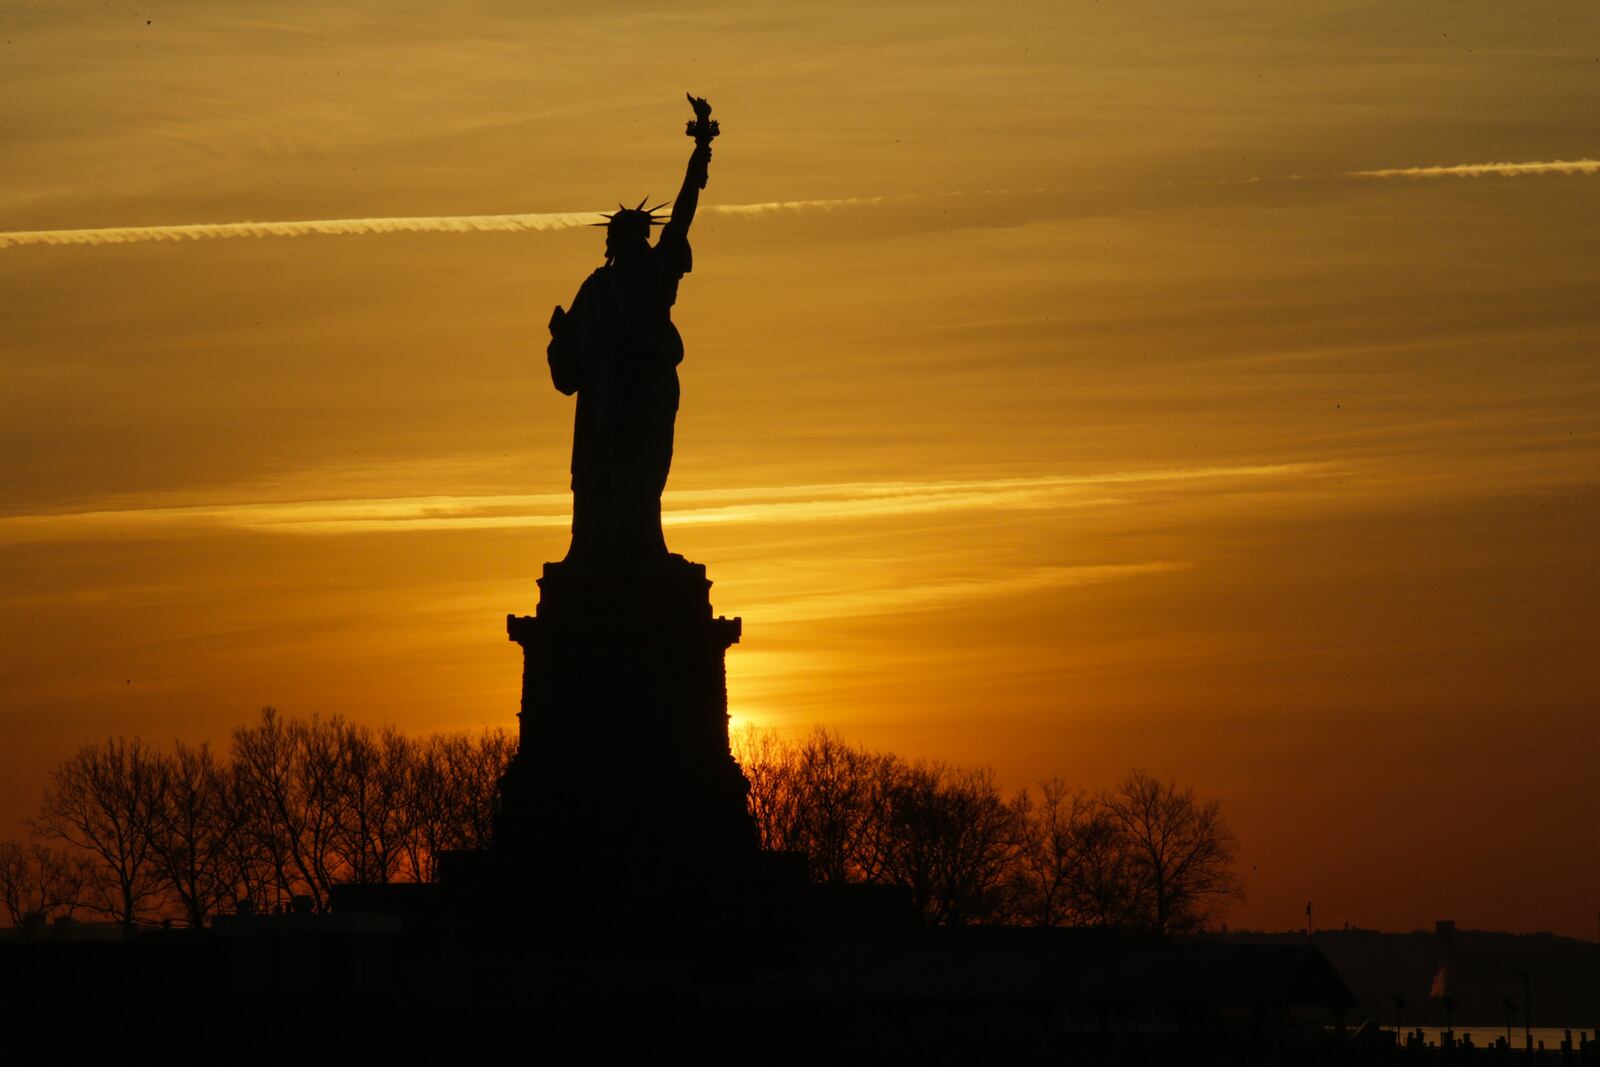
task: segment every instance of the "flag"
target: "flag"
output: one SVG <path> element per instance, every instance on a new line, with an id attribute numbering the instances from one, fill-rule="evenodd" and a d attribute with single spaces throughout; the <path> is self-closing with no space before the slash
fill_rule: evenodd
<path id="1" fill-rule="evenodd" d="M 1433 978 L 1429 996 L 1432 997 L 1446 997 L 1446 967 L 1440 966 Z"/>

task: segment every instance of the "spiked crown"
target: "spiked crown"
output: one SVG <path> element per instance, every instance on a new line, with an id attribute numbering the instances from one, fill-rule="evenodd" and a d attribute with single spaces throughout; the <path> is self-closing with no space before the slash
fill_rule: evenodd
<path id="1" fill-rule="evenodd" d="M 601 214 L 604 220 L 590 225 L 607 227 L 609 235 L 628 241 L 639 240 L 648 242 L 650 227 L 664 225 L 669 219 L 665 216 L 659 216 L 655 213 L 666 205 L 667 201 L 650 208 L 645 207 L 648 197 L 642 199 L 637 207 L 630 209 L 619 203 L 617 212 Z"/>

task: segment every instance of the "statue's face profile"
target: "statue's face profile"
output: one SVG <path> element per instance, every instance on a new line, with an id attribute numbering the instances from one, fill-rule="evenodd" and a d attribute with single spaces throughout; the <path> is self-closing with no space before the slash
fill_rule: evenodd
<path id="1" fill-rule="evenodd" d="M 606 228 L 605 256 L 608 261 L 629 256 L 648 249 L 651 216 L 644 211 L 630 210 L 620 210 L 610 218 Z"/>

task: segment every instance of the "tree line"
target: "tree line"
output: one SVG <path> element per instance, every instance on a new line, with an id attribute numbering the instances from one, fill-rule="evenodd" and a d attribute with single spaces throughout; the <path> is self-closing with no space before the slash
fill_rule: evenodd
<path id="1" fill-rule="evenodd" d="M 1204 930 L 1242 890 L 1233 868 L 1238 845 L 1217 801 L 1201 799 L 1190 789 L 1135 770 L 1110 790 L 1073 790 L 1057 778 L 1004 797 L 989 768 L 906 760 L 846 743 L 833 731 L 819 729 L 798 743 L 769 731 L 747 730 L 736 737 L 736 752 L 752 785 L 750 805 L 764 848 L 806 854 L 813 881 L 888 884 L 905 890 L 926 920 L 943 924 L 998 923 L 1043 926 L 1095 926 L 1145 931 L 1165 938 Z"/>
<path id="2" fill-rule="evenodd" d="M 53 769 L 28 841 L 0 841 L 0 904 L 13 927 L 28 929 L 60 916 L 200 926 L 217 913 L 282 910 L 297 897 L 324 911 L 333 885 L 433 881 L 440 852 L 486 848 L 490 840 L 498 783 L 515 749 L 504 730 L 411 737 L 342 720 L 289 718 L 267 708 L 254 724 L 234 729 L 225 753 L 179 742 L 166 752 L 135 738 L 87 744 Z M 751 783 L 749 806 L 764 849 L 803 853 L 817 883 L 862 882 L 900 887 L 930 922 L 1106 926 L 1175 936 L 1203 929 L 1240 890 L 1232 868 L 1237 844 L 1215 801 L 1203 801 L 1191 790 L 1136 771 L 1108 791 L 1072 790 L 1056 779 L 1005 797 L 989 769 L 904 759 L 847 743 L 828 729 L 791 742 L 770 731 L 747 729 L 735 735 L 735 751 Z"/>
<path id="3" fill-rule="evenodd" d="M 35 841 L 0 841 L 0 900 L 13 927 L 27 928 L 56 917 L 90 916 L 128 924 L 165 921 L 200 927 L 209 916 L 248 907 L 260 912 L 282 910 L 298 896 L 324 911 L 334 884 L 433 880 L 435 859 L 442 851 L 487 847 L 497 783 L 515 747 L 506 732 L 436 734 L 417 739 L 336 718 L 296 720 L 267 707 L 255 724 L 234 729 L 226 755 L 180 741 L 165 753 L 139 739 L 116 738 L 84 746 L 53 769 L 37 815 L 30 822 Z"/>

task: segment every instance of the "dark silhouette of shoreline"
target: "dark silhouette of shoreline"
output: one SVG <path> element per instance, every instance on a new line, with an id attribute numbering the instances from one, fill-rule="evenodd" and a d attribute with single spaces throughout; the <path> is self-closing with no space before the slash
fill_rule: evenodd
<path id="1" fill-rule="evenodd" d="M 1358 929 L 1314 930 L 1311 940 L 1341 975 L 1368 1017 L 1386 1025 L 1444 1027 L 1448 1025 L 1504 1028 L 1509 1016 L 1514 1034 L 1521 1034 L 1526 1020 L 1524 974 L 1534 1003 L 1533 1025 L 1591 1030 L 1600 1026 L 1600 944 L 1546 933 L 1520 934 L 1494 931 L 1454 930 L 1441 923 L 1447 931 L 1384 932 Z M 1240 944 L 1286 945 L 1306 942 L 1304 931 L 1280 933 L 1232 931 L 1222 938 Z M 1442 997 L 1429 995 L 1441 967 L 1446 969 L 1445 988 L 1453 1003 L 1448 1019 Z M 1403 1003 L 1397 1019 L 1395 996 Z"/>

